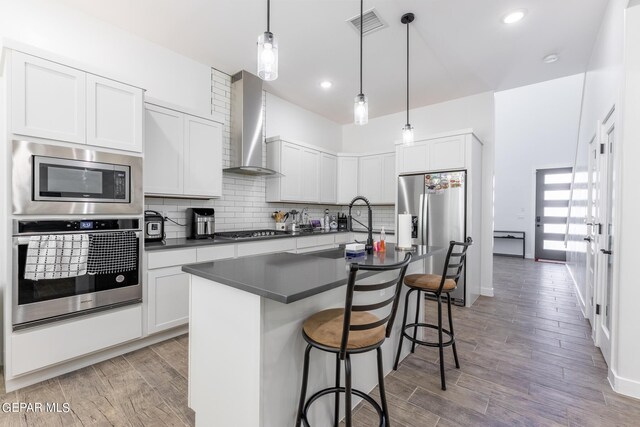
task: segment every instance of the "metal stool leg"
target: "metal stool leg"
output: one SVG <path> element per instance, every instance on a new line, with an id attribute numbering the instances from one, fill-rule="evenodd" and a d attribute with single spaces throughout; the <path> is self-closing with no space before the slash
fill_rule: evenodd
<path id="1" fill-rule="evenodd" d="M 422 295 L 420 290 L 417 290 L 417 298 L 415 320 L 414 322 L 417 326 L 418 322 L 419 322 L 420 304 L 424 304 L 424 299 L 420 297 Z M 416 326 L 414 329 L 411 353 L 415 352 L 417 333 L 418 327 Z"/>
<path id="2" fill-rule="evenodd" d="M 451 298 L 449 293 L 447 293 L 448 314 L 449 326 L 449 330 L 452 336 L 453 341 L 452 346 L 455 362 L 457 370 L 458 369 L 460 369 L 459 359 L 458 358 L 455 340 L 455 336 L 453 327 L 451 307 Z"/>
<path id="3" fill-rule="evenodd" d="M 437 294 L 438 312 L 438 328 L 439 348 L 440 368 L 441 376 L 441 380 L 442 390 L 446 390 L 445 376 L 444 363 L 444 356 L 443 358 L 444 350 L 443 343 L 442 320 L 442 304 L 441 295 Z"/>
<path id="4" fill-rule="evenodd" d="M 350 355 L 347 353 L 345 357 L 345 427 L 352 427 L 352 410 L 351 395 L 352 391 L 351 370 L 351 366 Z"/>
<path id="5" fill-rule="evenodd" d="M 409 289 L 405 297 L 405 303 L 403 319 L 400 339 L 393 369 L 396 370 L 398 369 L 399 360 L 402 349 L 402 347 L 404 336 L 407 319 L 407 315 L 409 298 L 414 289 Z"/>
<path id="6" fill-rule="evenodd" d="M 303 377 L 300 398 L 297 417 L 296 422 L 296 427 L 300 427 L 302 422 L 303 412 L 306 396 L 308 378 L 309 368 L 309 363 L 310 353 L 312 346 L 308 344 L 305 353 L 304 358 Z"/>
<path id="7" fill-rule="evenodd" d="M 384 427 L 390 427 L 390 417 L 387 404 L 385 387 L 384 384 L 384 375 L 382 354 L 381 347 L 376 348 L 377 353 L 377 357 L 378 377 L 380 397 L 382 406 L 383 412 Z"/>
<path id="8" fill-rule="evenodd" d="M 339 392 L 336 392 L 335 395 L 334 421 L 334 427 L 338 427 L 340 419 L 339 418 L 340 396 Z M 336 388 L 340 388 L 340 377 L 341 363 L 340 359 L 339 354 L 336 354 L 336 379 L 335 384 Z"/>

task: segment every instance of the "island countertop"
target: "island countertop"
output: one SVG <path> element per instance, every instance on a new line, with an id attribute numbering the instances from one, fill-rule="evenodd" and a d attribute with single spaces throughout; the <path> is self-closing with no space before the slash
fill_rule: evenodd
<path id="1" fill-rule="evenodd" d="M 347 264 L 355 262 L 365 265 L 388 265 L 397 263 L 403 260 L 407 252 L 395 250 L 395 245 L 387 244 L 386 252 L 378 252 L 356 260 L 345 260 L 343 247 L 304 254 L 276 253 L 188 265 L 181 267 L 185 272 L 282 303 L 287 304 L 339 287 L 347 283 Z M 426 258 L 446 249 L 441 247 L 416 246 L 412 252 L 412 262 Z M 377 273 L 372 271 L 363 271 L 358 273 L 358 278 L 364 278 Z"/>

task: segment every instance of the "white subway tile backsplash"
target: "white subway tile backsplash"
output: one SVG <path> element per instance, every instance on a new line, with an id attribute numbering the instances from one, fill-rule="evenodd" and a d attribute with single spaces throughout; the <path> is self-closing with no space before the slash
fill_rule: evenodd
<path id="1" fill-rule="evenodd" d="M 215 209 L 217 231 L 245 229 L 274 228 L 274 223 L 271 214 L 276 210 L 288 211 L 295 209 L 299 211 L 307 207 L 310 219 L 322 218 L 326 208 L 332 213 L 349 211 L 346 206 L 269 203 L 265 202 L 265 193 L 266 185 L 264 177 L 247 177 L 239 175 L 224 175 L 222 197 L 218 199 L 206 200 L 145 197 L 145 209 L 166 212 L 168 217 L 181 224 L 186 224 L 186 207 L 210 207 Z M 230 76 L 216 69 L 212 69 L 211 106 L 213 112 L 223 113 L 225 119 L 223 133 L 223 167 L 230 167 L 230 122 L 231 80 Z M 373 211 L 374 228 L 383 227 L 392 231 L 395 223 L 393 206 L 374 206 Z M 166 226 L 167 238 L 186 237 L 186 228 L 167 221 Z M 263 166 L 266 166 L 266 145 L 263 143 Z M 366 221 L 366 209 L 360 208 L 362 222 Z M 266 96 L 262 96 L 265 104 Z"/>

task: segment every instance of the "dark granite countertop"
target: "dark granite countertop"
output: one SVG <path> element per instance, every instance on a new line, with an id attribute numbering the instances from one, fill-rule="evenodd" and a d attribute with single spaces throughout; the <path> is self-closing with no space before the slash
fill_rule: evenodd
<path id="1" fill-rule="evenodd" d="M 303 254 L 279 253 L 269 254 L 188 265 L 181 267 L 185 272 L 286 304 L 294 302 L 341 286 L 347 283 L 347 261 L 344 257 L 344 247 Z M 395 250 L 395 245 L 389 243 L 385 252 L 368 255 L 357 263 L 369 265 L 393 264 L 403 260 L 407 252 Z M 417 246 L 412 253 L 413 261 L 421 260 L 445 249 L 438 247 Z M 363 278 L 379 273 L 371 271 L 361 271 L 358 276 Z"/>
<path id="2" fill-rule="evenodd" d="M 166 239 L 165 243 L 155 242 L 145 243 L 145 250 L 149 251 L 166 250 L 224 244 L 230 244 L 276 239 L 313 236 L 318 235 L 348 233 L 344 230 L 335 230 L 331 231 L 323 231 L 305 232 L 289 233 L 284 235 L 280 235 L 242 239 L 237 240 L 217 238 L 211 239 L 198 239 L 198 240 L 183 238 L 176 238 Z M 366 233 L 366 230 L 353 229 L 355 233 Z M 380 233 L 380 230 L 373 230 L 374 235 Z M 393 235 L 393 232 L 385 230 L 386 234 Z"/>

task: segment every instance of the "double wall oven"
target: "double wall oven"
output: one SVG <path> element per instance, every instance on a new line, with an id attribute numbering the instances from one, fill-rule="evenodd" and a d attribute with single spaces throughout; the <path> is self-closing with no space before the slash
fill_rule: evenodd
<path id="1" fill-rule="evenodd" d="M 14 330 L 60 319 L 142 301 L 141 273 L 141 216 L 143 211 L 142 164 L 141 157 L 22 141 L 13 141 L 12 199 L 13 223 L 12 320 Z"/>

